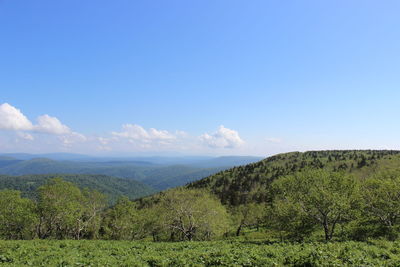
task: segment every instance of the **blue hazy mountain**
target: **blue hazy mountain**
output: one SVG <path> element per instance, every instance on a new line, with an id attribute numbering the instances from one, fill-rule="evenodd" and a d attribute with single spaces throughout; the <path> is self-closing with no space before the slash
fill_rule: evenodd
<path id="1" fill-rule="evenodd" d="M 136 180 L 141 182 L 157 190 L 163 190 L 167 188 L 178 186 L 201 179 L 226 169 L 236 166 L 243 165 L 261 160 L 263 158 L 253 157 L 232 156 L 226 157 L 149 157 L 113 158 L 97 158 L 83 155 L 60 153 L 55 154 L 43 154 L 39 155 L 27 154 L 3 154 L 0 158 L 0 174 L 9 175 L 55 174 L 53 173 L 72 174 L 80 174 L 105 175 Z"/>

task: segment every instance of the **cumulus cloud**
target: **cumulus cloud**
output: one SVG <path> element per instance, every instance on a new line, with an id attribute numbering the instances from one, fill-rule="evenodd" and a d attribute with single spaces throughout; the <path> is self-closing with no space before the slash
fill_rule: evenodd
<path id="1" fill-rule="evenodd" d="M 0 105 L 0 129 L 9 130 L 30 130 L 34 129 L 32 124 L 22 112 L 18 109 L 6 103 Z"/>
<path id="2" fill-rule="evenodd" d="M 57 118 L 46 114 L 39 116 L 35 122 L 31 122 L 20 110 L 7 103 L 0 104 L 0 124 L 1 136 L 5 136 L 13 142 L 18 142 L 20 149 L 23 150 L 29 146 L 32 149 L 46 149 L 50 151 L 56 150 L 71 151 L 75 149 L 89 151 L 97 150 L 104 151 L 174 151 L 200 151 L 209 150 L 205 147 L 216 148 L 234 148 L 238 147 L 244 143 L 237 131 L 221 126 L 213 133 L 205 133 L 200 136 L 194 136 L 182 131 L 170 131 L 153 128 L 145 128 L 136 124 L 123 124 L 121 131 L 116 131 L 100 136 L 88 136 L 75 132 Z"/>
<path id="3" fill-rule="evenodd" d="M 218 130 L 214 133 L 210 134 L 206 133 L 200 136 L 200 140 L 205 144 L 210 147 L 215 148 L 234 148 L 244 144 L 244 142 L 239 135 L 237 131 L 227 128 L 222 125 L 221 125 Z"/>
<path id="4" fill-rule="evenodd" d="M 38 117 L 38 125 L 34 125 L 34 129 L 39 132 L 47 133 L 59 135 L 68 134 L 72 133 L 69 127 L 61 123 L 56 117 L 52 117 L 46 114 Z"/>
<path id="5" fill-rule="evenodd" d="M 33 124 L 20 110 L 7 103 L 5 103 L 0 105 L 0 130 L 4 130 L 15 131 L 17 136 L 21 139 L 32 141 L 35 139 L 32 133 L 43 133 L 58 136 L 58 138 L 62 143 L 63 145 L 68 146 L 73 143 L 86 141 L 86 137 L 80 133 L 74 132 L 67 126 L 61 123 L 58 118 L 47 115 L 48 114 L 37 117 L 37 124 Z"/>
<path id="6" fill-rule="evenodd" d="M 123 131 L 119 132 L 112 132 L 112 136 L 119 137 L 127 138 L 131 142 L 137 141 L 147 143 L 154 141 L 157 141 L 163 143 L 176 139 L 176 136 L 172 134 L 165 130 L 159 130 L 152 128 L 145 130 L 142 126 L 134 124 L 126 124 L 122 126 Z"/>
<path id="7" fill-rule="evenodd" d="M 46 133 L 58 135 L 63 135 L 70 134 L 75 135 L 78 133 L 73 133 L 69 127 L 63 124 L 55 117 L 50 116 L 46 114 L 38 117 L 37 120 L 37 124 L 35 125 L 18 109 L 7 103 L 0 104 L 0 129 L 4 130 L 25 131 L 32 131 L 42 133 Z"/>

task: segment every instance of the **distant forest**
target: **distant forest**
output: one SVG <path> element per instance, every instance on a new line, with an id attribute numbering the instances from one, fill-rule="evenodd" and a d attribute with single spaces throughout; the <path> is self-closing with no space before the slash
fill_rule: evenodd
<path id="1" fill-rule="evenodd" d="M 197 159 L 188 157 L 176 158 L 165 158 L 159 157 L 155 158 L 115 159 L 99 158 L 95 159 L 78 157 L 80 158 L 73 160 L 57 160 L 30 155 L 9 154 L 11 155 L 0 156 L 0 174 L 16 176 L 38 174 L 75 174 L 98 175 L 104 175 L 135 180 L 148 186 L 156 191 L 161 191 L 170 188 L 184 185 L 211 175 L 223 170 L 236 166 L 243 165 L 261 160 L 262 158 L 238 156 Z"/>
<path id="2" fill-rule="evenodd" d="M 171 241 L 227 239 L 248 234 L 270 240 L 286 240 L 293 241 L 316 240 L 366 240 L 370 238 L 385 238 L 389 240 L 397 239 L 400 233 L 400 151 L 314 151 L 302 153 L 296 152 L 277 155 L 255 163 L 226 170 L 186 186 L 172 189 L 133 201 L 125 197 L 120 198 L 110 207 L 106 195 L 97 189 L 85 189 L 60 178 L 51 179 L 36 189 L 34 198 L 26 198 L 17 190 L 0 190 L 0 237 L 4 239 L 91 239 L 128 240 L 151 239 L 155 241 Z"/>

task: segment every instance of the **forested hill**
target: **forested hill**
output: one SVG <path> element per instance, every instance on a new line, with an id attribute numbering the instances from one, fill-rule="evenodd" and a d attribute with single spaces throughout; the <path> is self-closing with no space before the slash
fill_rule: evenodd
<path id="1" fill-rule="evenodd" d="M 277 178 L 307 169 L 323 169 L 331 171 L 341 171 L 348 172 L 360 177 L 367 177 L 379 171 L 386 169 L 400 169 L 400 151 L 388 150 L 333 150 L 331 151 L 323 151 L 295 152 L 276 155 L 255 163 L 232 168 L 192 183 L 187 186 L 190 188 L 206 188 L 210 190 L 220 198 L 223 204 L 238 205 L 250 202 L 265 202 L 270 200 L 269 185 Z"/>
<path id="2" fill-rule="evenodd" d="M 21 158 L 0 155 L 0 174 L 9 175 L 50 174 L 56 173 L 75 174 L 90 174 L 103 175 L 136 180 L 158 191 L 164 190 L 171 187 L 182 186 L 188 183 L 211 175 L 223 170 L 261 160 L 262 158 L 237 156 L 210 158 L 192 158 L 188 157 L 178 158 L 147 158 L 123 159 L 125 158 L 111 160 L 99 158 L 99 159 L 87 161 L 69 160 L 55 160 L 47 158 L 27 158 L 35 155 L 27 155 L 23 154 Z M 19 156 L 19 154 L 10 154 L 13 156 Z"/>
<path id="3" fill-rule="evenodd" d="M 113 177 L 104 175 L 71 174 L 47 174 L 45 175 L 28 175 L 18 176 L 0 175 L 0 190 L 5 189 L 12 189 L 21 191 L 23 196 L 31 198 L 35 198 L 37 193 L 37 188 L 45 184 L 50 179 L 58 177 L 73 183 L 77 186 L 82 189 L 86 188 L 99 191 L 107 196 L 110 203 L 114 203 L 119 197 L 126 196 L 131 199 L 135 199 L 154 193 L 154 191 L 149 187 L 139 182 L 133 180 Z"/>

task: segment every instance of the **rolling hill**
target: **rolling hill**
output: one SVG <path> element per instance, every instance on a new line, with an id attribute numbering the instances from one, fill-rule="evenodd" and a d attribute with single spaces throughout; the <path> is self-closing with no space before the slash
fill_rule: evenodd
<path id="1" fill-rule="evenodd" d="M 144 172 L 145 177 L 136 179 L 146 184 L 159 191 L 174 187 L 181 186 L 194 181 L 207 177 L 220 171 L 229 168 L 227 167 L 201 168 L 192 166 L 182 165 L 173 165 L 164 167 L 151 169 Z"/>
<path id="2" fill-rule="evenodd" d="M 110 161 L 105 161 L 101 159 L 97 161 L 57 160 L 46 158 L 33 158 L 25 160 L 13 158 L 9 155 L 0 157 L 0 174 L 9 175 L 50 174 L 56 173 L 73 174 L 82 174 L 105 175 L 137 180 L 159 191 L 172 187 L 184 185 L 187 183 L 206 177 L 222 170 L 260 160 L 260 158 L 254 157 L 231 157 L 209 158 L 200 157 L 166 158 L 159 157 L 147 158 L 121 159 Z M 24 153 L 22 157 L 28 157 Z"/>
<path id="3" fill-rule="evenodd" d="M 354 174 L 359 177 L 365 178 L 379 171 L 386 169 L 400 168 L 400 151 L 386 150 L 334 150 L 332 151 L 323 151 L 295 152 L 276 155 L 265 159 L 258 162 L 225 170 L 198 181 L 193 182 L 187 186 L 190 188 L 206 188 L 218 196 L 221 200 L 223 204 L 233 205 L 237 205 L 250 202 L 265 202 L 270 200 L 269 185 L 276 179 L 280 177 L 304 170 L 309 168 L 314 169 L 324 169 L 332 171 L 342 171 Z"/>
<path id="4" fill-rule="evenodd" d="M 85 188 L 96 190 L 108 196 L 110 203 L 114 203 L 120 196 L 126 196 L 131 199 L 135 199 L 152 194 L 154 191 L 149 187 L 137 181 L 103 175 L 65 174 L 53 174 L 47 175 L 32 175 L 16 176 L 0 175 L 0 190 L 5 189 L 12 189 L 21 191 L 23 196 L 31 198 L 36 198 L 36 189 L 47 182 L 50 179 L 58 177 L 73 183 L 82 189 Z"/>

